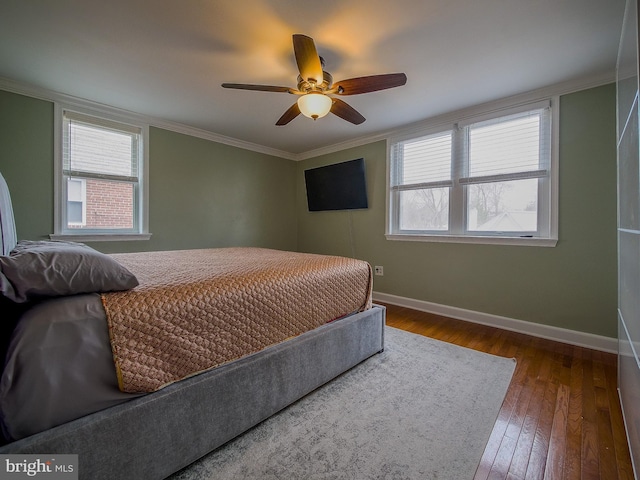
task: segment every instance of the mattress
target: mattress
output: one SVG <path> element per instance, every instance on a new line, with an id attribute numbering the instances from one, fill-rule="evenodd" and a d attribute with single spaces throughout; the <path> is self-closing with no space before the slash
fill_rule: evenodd
<path id="1" fill-rule="evenodd" d="M 40 302 L 23 314 L 12 337 L 0 386 L 0 420 L 5 437 L 16 440 L 129 400 L 142 394 L 122 392 L 123 365 L 128 361 L 126 355 L 118 358 L 118 350 L 139 342 L 142 352 L 155 351 L 156 347 L 144 343 L 145 338 L 161 339 L 160 344 L 169 342 L 169 337 L 190 337 L 197 345 L 197 337 L 208 338 L 207 349 L 239 337 L 250 346 L 229 356 L 216 354 L 213 363 L 179 372 L 178 377 L 154 379 L 156 389 L 180 379 L 251 354 L 269 345 L 300 334 L 299 318 L 313 318 L 312 322 L 303 321 L 307 330 L 371 306 L 371 273 L 367 263 L 349 259 L 341 259 L 368 269 L 365 282 L 357 285 L 337 279 L 332 273 L 336 266 L 312 274 L 320 283 L 308 281 L 309 271 L 299 266 L 285 269 L 282 265 L 299 256 L 320 264 L 340 257 L 319 256 L 262 249 L 216 249 L 218 260 L 204 260 L 207 255 L 217 256 L 212 251 L 166 252 L 113 255 L 139 278 L 140 286 L 129 292 L 109 294 L 85 294 L 55 298 Z M 250 268 L 254 280 L 231 281 L 235 274 L 223 274 L 209 286 L 208 293 L 194 294 L 190 286 L 195 279 L 184 280 L 181 271 L 211 272 L 205 263 L 225 264 L 233 257 L 243 257 L 254 265 L 257 255 L 271 257 L 271 274 L 256 266 Z M 250 312 L 260 312 L 248 324 L 236 324 L 225 332 L 214 329 L 214 334 L 203 332 L 202 325 L 183 335 L 192 325 L 183 312 L 195 309 L 211 320 L 230 317 L 251 318 Z M 296 326 L 282 331 L 277 338 L 259 333 L 273 323 L 288 325 L 291 321 Z M 225 294 L 233 299 L 222 309 L 224 291 L 237 282 L 246 287 L 244 294 Z M 345 289 L 360 291 L 358 300 L 341 303 Z M 151 332 L 127 338 L 127 330 L 139 330 L 150 322 L 153 326 Z M 156 300 L 136 304 L 127 300 L 152 291 L 148 297 Z M 274 291 L 298 291 L 288 303 L 281 295 L 269 296 Z M 156 365 L 165 353 L 149 356 L 150 365 Z M 267 281 L 269 276 L 275 278 L 278 288 Z M 254 342 L 255 337 L 265 337 L 265 341 Z M 138 317 L 139 322 L 131 322 L 131 317 Z M 210 282 L 200 277 L 197 282 Z M 175 294 L 182 289 L 188 294 Z M 305 312 L 300 310 L 304 305 L 309 309 Z"/>
<path id="2" fill-rule="evenodd" d="M 128 393 L 151 392 L 176 381 L 255 352 L 320 326 L 327 322 L 351 313 L 362 311 L 371 307 L 371 269 L 366 262 L 344 257 L 289 252 L 260 248 L 223 248 L 114 255 L 118 262 L 136 274 L 140 284 L 131 290 L 102 294 L 107 317 L 120 388 Z"/>

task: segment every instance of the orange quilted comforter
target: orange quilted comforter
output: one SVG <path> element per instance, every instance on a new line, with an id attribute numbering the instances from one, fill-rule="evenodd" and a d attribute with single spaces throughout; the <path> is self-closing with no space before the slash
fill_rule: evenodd
<path id="1" fill-rule="evenodd" d="M 152 392 L 176 381 L 250 354 L 351 313 L 371 308 L 372 280 L 371 268 L 367 262 L 340 257 L 297 253 L 255 248 L 223 248 L 217 249 L 118 254 L 112 256 L 137 276 L 140 285 L 133 290 L 103 294 L 102 299 L 107 316 L 112 347 L 120 388 L 126 392 Z"/>

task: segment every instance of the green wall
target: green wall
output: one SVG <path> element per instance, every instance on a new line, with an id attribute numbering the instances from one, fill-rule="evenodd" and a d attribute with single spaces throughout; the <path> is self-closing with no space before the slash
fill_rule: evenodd
<path id="1" fill-rule="evenodd" d="M 298 248 L 302 251 L 355 256 L 384 267 L 384 276 L 375 276 L 374 291 L 480 312 L 611 337 L 617 336 L 617 309 L 615 85 L 608 85 L 561 97 L 560 122 L 560 162 L 559 241 L 555 248 L 392 241 L 385 239 L 386 171 L 386 143 L 382 141 L 306 160 L 298 163 Z M 303 174 L 304 169 L 360 157 L 365 157 L 370 209 L 349 212 L 307 212 Z"/>
<path id="2" fill-rule="evenodd" d="M 103 252 L 114 252 L 236 246 L 257 246 L 293 250 L 297 248 L 295 175 L 297 166 L 291 161 L 157 128 L 150 128 L 149 156 L 149 228 L 152 236 L 150 241 L 102 242 L 91 244 Z M 0 171 L 7 180 L 12 194 L 18 237 L 22 239 L 46 239 L 53 230 L 53 103 L 7 92 L 0 90 Z"/>
<path id="3" fill-rule="evenodd" d="M 53 127 L 54 110 L 53 103 L 0 91 L 0 171 L 7 181 L 11 193 L 17 232 L 20 239 L 42 240 L 53 232 L 53 140 L 54 136 Z"/>
<path id="4" fill-rule="evenodd" d="M 354 256 L 385 267 L 385 276 L 375 278 L 375 291 L 384 293 L 615 338 L 617 326 L 615 85 L 608 85 L 561 97 L 560 130 L 560 179 L 559 242 L 555 248 L 389 241 L 385 239 L 386 171 L 386 146 L 382 141 L 298 162 L 270 156 L 156 128 L 150 130 L 150 241 L 93 244 L 99 249 L 110 252 L 246 245 Z M 19 238 L 44 240 L 53 230 L 53 103 L 0 91 L 0 169 L 11 187 Z M 303 174 L 307 168 L 361 157 L 366 159 L 370 209 L 348 212 L 307 212 Z"/>

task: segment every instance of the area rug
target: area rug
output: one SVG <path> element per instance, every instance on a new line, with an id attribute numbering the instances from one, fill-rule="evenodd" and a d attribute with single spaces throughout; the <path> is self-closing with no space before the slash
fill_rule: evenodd
<path id="1" fill-rule="evenodd" d="M 515 360 L 489 355 L 386 326 L 385 333 L 385 350 L 357 366 L 240 436 L 172 476 L 170 480 L 283 479 L 333 480 L 338 479 L 412 479 L 464 480 L 473 478 L 496 419 L 515 368 Z"/>

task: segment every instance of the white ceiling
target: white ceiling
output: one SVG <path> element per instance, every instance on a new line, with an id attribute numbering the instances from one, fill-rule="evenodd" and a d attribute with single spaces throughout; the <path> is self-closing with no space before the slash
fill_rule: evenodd
<path id="1" fill-rule="evenodd" d="M 280 0 L 0 0 L 0 77 L 196 128 L 289 153 L 297 154 L 385 131 L 451 111 L 564 82 L 614 74 L 625 0 L 326 0 L 322 1 Z M 357 127 L 333 115 L 314 121 L 300 115 L 287 126 L 275 127 L 275 122 L 297 98 L 288 94 L 222 89 L 222 82 L 265 84 L 295 87 L 297 73 L 290 35 L 301 32 L 314 38 L 318 51 L 335 80 L 383 73 L 406 72 L 408 80 L 404 87 L 342 98 L 368 119 Z"/>

